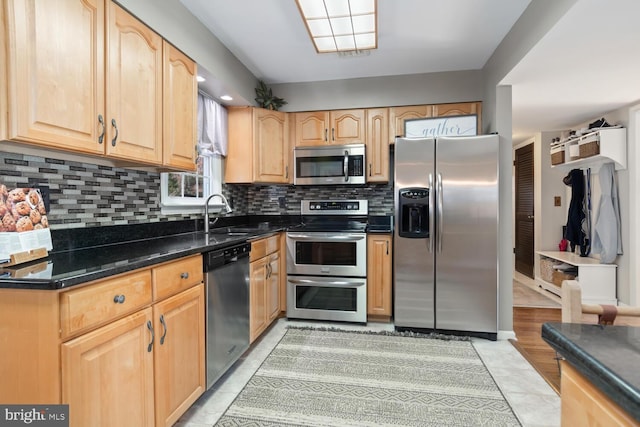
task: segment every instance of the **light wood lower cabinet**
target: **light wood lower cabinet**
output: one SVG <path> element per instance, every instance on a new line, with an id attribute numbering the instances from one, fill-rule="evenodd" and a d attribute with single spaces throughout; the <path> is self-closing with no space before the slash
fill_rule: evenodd
<path id="1" fill-rule="evenodd" d="M 62 402 L 69 405 L 71 426 L 154 426 L 154 368 L 153 353 L 148 351 L 148 347 L 152 341 L 152 309 L 148 308 L 75 339 L 62 345 Z"/>
<path id="2" fill-rule="evenodd" d="M 561 361 L 561 426 L 638 426 L 638 422 L 616 403 L 597 388 L 586 378 L 565 361 Z"/>
<path id="3" fill-rule="evenodd" d="M 278 316 L 281 310 L 281 254 L 280 245 L 281 239 L 280 234 L 252 242 L 250 269 L 250 342 L 254 342 Z"/>
<path id="4" fill-rule="evenodd" d="M 378 320 L 389 320 L 392 314 L 392 235 L 388 234 L 368 234 L 367 240 L 367 313 L 370 318 L 374 318 Z"/>
<path id="5" fill-rule="evenodd" d="M 153 310 L 153 318 L 156 341 L 154 345 L 155 414 L 155 426 L 172 426 L 191 405 L 206 390 L 205 377 L 205 306 L 204 285 L 201 284 L 154 305 Z"/>
<path id="6" fill-rule="evenodd" d="M 205 390 L 205 346 L 204 317 L 205 309 L 202 256 L 198 254 L 79 286 L 61 292 L 49 291 L 0 289 L 0 334 L 2 341 L 12 351 L 0 352 L 0 401 L 6 404 L 48 404 L 65 403 L 70 405 L 71 426 L 171 426 Z"/>

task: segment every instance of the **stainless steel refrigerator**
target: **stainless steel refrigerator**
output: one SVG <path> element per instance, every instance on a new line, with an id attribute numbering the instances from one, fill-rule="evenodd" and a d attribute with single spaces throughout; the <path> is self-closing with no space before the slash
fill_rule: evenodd
<path id="1" fill-rule="evenodd" d="M 431 330 L 480 336 L 495 340 L 497 336 L 498 286 L 498 211 L 499 199 L 498 134 L 468 137 L 398 138 L 395 144 L 395 187 L 394 274 L 394 320 L 397 330 Z"/>

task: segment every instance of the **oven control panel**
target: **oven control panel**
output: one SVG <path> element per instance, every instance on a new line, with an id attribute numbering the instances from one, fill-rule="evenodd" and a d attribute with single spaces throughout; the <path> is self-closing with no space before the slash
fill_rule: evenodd
<path id="1" fill-rule="evenodd" d="M 303 200 L 301 203 L 301 214 L 316 214 L 320 215 L 324 214 L 339 215 L 368 215 L 368 200 Z"/>

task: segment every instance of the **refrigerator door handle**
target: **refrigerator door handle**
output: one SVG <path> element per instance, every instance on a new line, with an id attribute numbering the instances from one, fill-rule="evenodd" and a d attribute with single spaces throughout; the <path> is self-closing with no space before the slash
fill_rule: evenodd
<path id="1" fill-rule="evenodd" d="M 433 253 L 434 246 L 433 244 L 435 236 L 435 219 L 434 214 L 435 194 L 433 184 L 433 174 L 430 173 L 428 176 L 429 197 L 428 204 L 428 214 L 429 218 L 428 222 L 429 232 L 429 241 L 428 245 L 429 253 Z"/>
<path id="2" fill-rule="evenodd" d="M 438 225 L 437 242 L 438 248 L 438 252 L 442 252 L 442 248 L 443 222 L 443 189 L 442 176 L 439 172 L 437 175 L 437 196 L 438 200 L 437 205 L 438 213 L 437 211 L 438 219 L 437 217 Z"/>

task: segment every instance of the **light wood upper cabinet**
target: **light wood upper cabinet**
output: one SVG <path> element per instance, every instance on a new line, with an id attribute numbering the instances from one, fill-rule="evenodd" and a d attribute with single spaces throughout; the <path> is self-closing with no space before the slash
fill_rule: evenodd
<path id="1" fill-rule="evenodd" d="M 301 146 L 328 145 L 344 145 L 348 144 L 365 143 L 366 119 L 364 109 L 355 109 L 351 110 L 343 110 L 321 111 L 295 113 L 295 123 L 296 133 L 295 146 Z"/>
<path id="2" fill-rule="evenodd" d="M 366 112 L 367 127 L 366 132 L 367 137 L 366 148 L 367 176 L 366 178 L 367 182 L 389 182 L 389 152 L 388 129 L 389 118 L 388 117 L 388 108 L 378 108 L 376 109 L 367 109 Z"/>
<path id="3" fill-rule="evenodd" d="M 408 119 L 417 119 L 431 117 L 433 110 L 431 105 L 416 105 L 414 106 L 409 106 L 393 107 L 389 108 L 389 140 L 390 144 L 395 144 L 396 137 L 404 137 L 404 122 Z"/>
<path id="4" fill-rule="evenodd" d="M 135 160 L 147 163 L 162 164 L 162 154 L 162 38 L 123 9 L 110 1 L 108 16 L 108 30 L 107 81 L 106 89 L 107 97 L 107 130 L 106 153 L 110 156 L 128 160 Z"/>
<path id="5" fill-rule="evenodd" d="M 196 65 L 141 22 L 113 2 L 106 0 L 7 0 L 3 6 L 0 30 L 7 43 L 2 43 L 0 77 L 7 86 L 8 97 L 0 99 L 0 137 L 81 154 L 105 156 L 135 164 L 162 165 L 183 170 L 195 170 Z M 166 145 L 163 162 L 163 143 L 166 138 Z"/>
<path id="6" fill-rule="evenodd" d="M 368 234 L 367 240 L 367 314 L 388 320 L 392 314 L 392 236 L 387 234 Z"/>
<path id="7" fill-rule="evenodd" d="M 197 67 L 195 62 L 165 40 L 163 46 L 164 67 L 163 78 L 163 161 L 164 166 L 174 167 L 183 170 L 195 170 L 197 127 L 196 123 L 197 113 Z"/>
<path id="8" fill-rule="evenodd" d="M 62 402 L 69 405 L 71 426 L 88 426 L 92 425 L 117 426 L 132 425 L 153 427 L 154 423 L 154 404 L 153 353 L 147 349 L 152 340 L 151 323 L 151 308 L 147 308 L 113 323 L 62 344 L 61 352 L 62 366 Z"/>
<path id="9" fill-rule="evenodd" d="M 389 109 L 390 120 L 389 121 L 389 136 L 391 145 L 395 143 L 395 137 L 404 137 L 404 121 L 410 119 L 414 119 L 475 114 L 477 115 L 478 125 L 477 133 L 482 134 L 481 117 L 481 102 L 465 102 L 463 103 L 457 103 L 393 107 Z"/>
<path id="10" fill-rule="evenodd" d="M 338 145 L 362 143 L 366 142 L 365 132 L 366 128 L 365 110 L 361 109 L 356 109 L 352 110 L 335 110 L 330 112 L 330 122 L 331 126 L 330 133 L 330 143 Z"/>
<path id="11" fill-rule="evenodd" d="M 8 138 L 56 148 L 69 149 L 78 152 L 94 154 L 104 153 L 104 145 L 97 143 L 105 128 L 99 124 L 99 115 L 105 120 L 105 72 L 104 61 L 105 9 L 103 0 L 49 1 L 21 0 L 6 0 L 6 22 L 9 110 Z"/>
<path id="12" fill-rule="evenodd" d="M 295 146 L 304 146 L 325 145 L 329 143 L 329 134 L 328 134 L 330 126 L 329 121 L 329 113 L 325 111 L 318 111 L 314 112 L 303 112 L 295 113 L 295 139 Z"/>
<path id="13" fill-rule="evenodd" d="M 225 172 L 225 183 L 288 183 L 290 178 L 289 127 L 289 121 L 287 113 L 253 107 L 230 107 L 228 111 L 229 144 Z"/>
<path id="14" fill-rule="evenodd" d="M 153 306 L 154 327 L 157 339 L 154 350 L 155 408 L 155 423 L 157 427 L 172 426 L 206 389 L 205 378 L 205 308 L 204 284 L 200 284 Z"/>
<path id="15" fill-rule="evenodd" d="M 455 116 L 462 115 L 470 115 L 474 114 L 477 115 L 477 133 L 478 135 L 482 134 L 482 125 L 481 127 L 482 119 L 481 102 L 468 102 L 464 103 L 459 103 L 439 104 L 433 105 L 433 116 L 436 117 Z"/>

